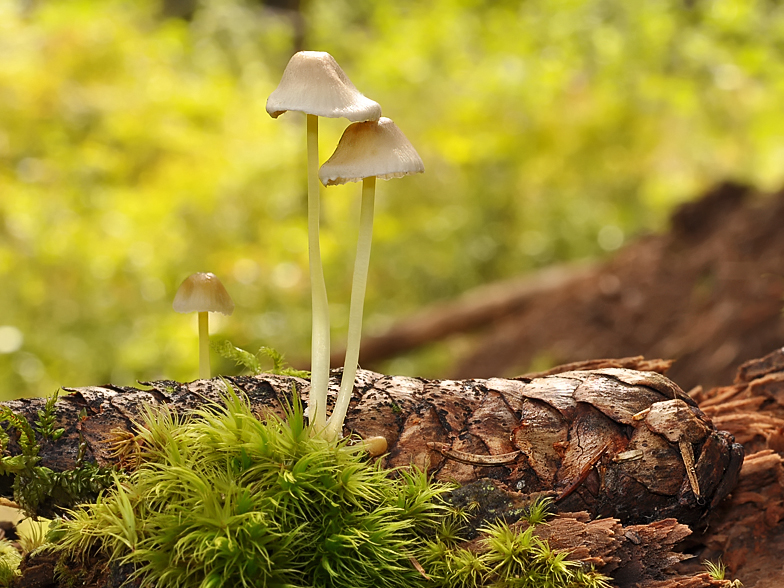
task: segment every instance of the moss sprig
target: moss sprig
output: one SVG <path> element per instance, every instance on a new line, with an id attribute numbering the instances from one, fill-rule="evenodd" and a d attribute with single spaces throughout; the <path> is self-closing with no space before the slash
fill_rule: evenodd
<path id="1" fill-rule="evenodd" d="M 19 436 L 18 444 L 21 450 L 21 456 L 31 461 L 37 459 L 40 447 L 36 439 L 35 434 L 31 426 L 27 420 L 23 415 L 18 415 L 6 406 L 0 406 L 0 422 L 8 422 L 10 426 L 18 432 Z M 5 432 L 2 437 L 2 449 L 4 453 L 7 449 L 8 436 Z"/>
<path id="2" fill-rule="evenodd" d="M 258 375 L 262 373 L 267 373 L 305 378 L 310 378 L 310 372 L 296 369 L 289 367 L 285 360 L 285 356 L 275 349 L 263 345 L 255 355 L 245 350 L 235 346 L 229 340 L 211 341 L 211 348 L 224 358 L 233 361 L 253 375 Z M 272 361 L 272 367 L 267 369 L 263 366 L 260 356 L 265 356 Z"/>
<path id="3" fill-rule="evenodd" d="M 24 416 L 14 413 L 8 406 L 0 406 L 0 422 L 8 422 L 11 429 L 17 431 L 20 454 L 14 455 L 8 454 L 9 435 L 5 430 L 0 429 L 0 474 L 13 476 L 13 493 L 15 502 L 21 506 L 29 516 L 36 517 L 45 503 L 48 515 L 53 507 L 70 507 L 82 501 L 94 499 L 100 491 L 108 486 L 111 469 L 85 462 L 82 442 L 75 469 L 57 472 L 40 464 L 41 441 L 55 442 L 63 435 L 64 429 L 55 428 L 57 391 L 38 412 L 35 429 Z"/>
<path id="4" fill-rule="evenodd" d="M 0 586 L 12 586 L 16 578 L 20 575 L 19 568 L 22 559 L 22 555 L 18 549 L 9 541 L 4 539 L 0 539 Z"/>
<path id="5" fill-rule="evenodd" d="M 59 390 L 55 390 L 53 394 L 46 399 L 43 409 L 37 410 L 38 420 L 34 422 L 39 433 L 44 439 L 56 441 L 61 437 L 65 430 L 64 428 L 55 428 L 56 416 L 56 405 L 59 395 Z"/>
<path id="6" fill-rule="evenodd" d="M 539 496 L 534 499 L 532 503 L 526 507 L 522 515 L 523 519 L 533 526 L 540 524 L 544 524 L 552 515 L 550 508 L 554 500 L 551 496 Z"/>
<path id="7" fill-rule="evenodd" d="M 743 588 L 743 585 L 740 580 L 735 580 L 731 581 L 726 578 L 727 566 L 720 559 L 715 562 L 708 560 L 703 560 L 702 564 L 706 569 L 712 579 L 720 581 L 726 581 L 728 585 L 728 588 Z"/>

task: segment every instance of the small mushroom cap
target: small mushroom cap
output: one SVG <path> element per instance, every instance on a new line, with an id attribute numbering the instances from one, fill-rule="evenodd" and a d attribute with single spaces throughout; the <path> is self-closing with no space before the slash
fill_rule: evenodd
<path id="1" fill-rule="evenodd" d="M 173 303 L 174 310 L 181 313 L 200 312 L 217 312 L 227 315 L 232 315 L 234 308 L 234 304 L 230 296 L 221 282 L 214 274 L 198 272 L 193 274 L 184 280 L 176 293 Z"/>
<path id="2" fill-rule="evenodd" d="M 363 444 L 369 456 L 374 457 L 380 456 L 386 452 L 388 448 L 388 443 L 384 436 L 374 436 L 363 440 Z"/>
<path id="3" fill-rule="evenodd" d="M 328 52 L 302 51 L 293 55 L 285 69 L 280 83 L 267 99 L 266 111 L 274 118 L 289 110 L 330 118 L 339 118 L 344 117 L 353 122 L 360 121 L 377 120 L 381 115 L 381 106 L 359 92 L 335 60 Z"/>
<path id="4" fill-rule="evenodd" d="M 375 176 L 382 179 L 389 179 L 424 172 L 424 165 L 419 155 L 400 129 L 388 118 L 382 117 L 377 121 L 353 123 L 346 128 L 333 154 L 320 168 L 319 178 L 325 186 L 342 184 L 361 180 L 366 177 Z"/>

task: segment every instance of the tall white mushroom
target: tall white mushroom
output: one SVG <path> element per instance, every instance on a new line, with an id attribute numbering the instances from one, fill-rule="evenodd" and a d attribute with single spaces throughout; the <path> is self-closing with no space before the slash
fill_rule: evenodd
<path id="1" fill-rule="evenodd" d="M 325 186 L 335 185 L 363 180 L 359 232 L 350 303 L 348 333 L 344 368 L 340 389 L 334 410 L 327 424 L 326 434 L 328 438 L 336 438 L 341 432 L 342 426 L 353 390 L 359 356 L 363 312 L 372 236 L 376 178 L 389 179 L 424 172 L 424 165 L 419 155 L 400 129 L 388 118 L 382 117 L 378 121 L 354 123 L 345 130 L 334 153 L 319 171 L 319 178 Z"/>
<path id="2" fill-rule="evenodd" d="M 307 116 L 308 206 L 309 263 L 312 294 L 312 321 L 311 386 L 309 400 L 309 416 L 317 430 L 322 430 L 326 422 L 326 401 L 329 376 L 330 342 L 329 311 L 320 253 L 319 234 L 318 139 L 318 116 L 333 118 L 345 117 L 352 122 L 378 120 L 381 114 L 381 106 L 362 95 L 351 82 L 332 56 L 326 52 L 303 51 L 292 56 L 284 72 L 280 83 L 267 100 L 266 110 L 274 118 L 289 110 L 304 112 Z"/>
<path id="3" fill-rule="evenodd" d="M 208 380 L 211 376 L 209 349 L 209 335 L 208 312 L 217 312 L 227 315 L 232 315 L 234 308 L 234 304 L 230 296 L 220 280 L 214 274 L 198 272 L 191 275 L 182 282 L 174 298 L 173 307 L 176 312 L 184 313 L 197 312 L 199 324 L 199 378 Z"/>

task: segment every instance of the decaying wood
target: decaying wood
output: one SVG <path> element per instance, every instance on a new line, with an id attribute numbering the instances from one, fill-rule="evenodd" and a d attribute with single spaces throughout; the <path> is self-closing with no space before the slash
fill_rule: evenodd
<path id="1" fill-rule="evenodd" d="M 779 349 L 761 359 L 748 362 L 740 368 L 734 385 L 699 393 L 695 396 L 706 414 L 710 415 L 716 425 L 731 432 L 744 442 L 747 452 L 739 477 L 739 481 L 730 498 L 710 515 L 707 530 L 692 539 L 706 546 L 700 557 L 715 558 L 720 554 L 732 573 L 748 588 L 760 588 L 784 586 L 784 569 L 781 565 L 781 554 L 784 550 L 784 428 L 784 350 Z"/>
<path id="2" fill-rule="evenodd" d="M 732 588 L 731 576 L 725 581 L 712 579 L 701 564 L 703 560 L 683 553 L 683 545 L 690 542 L 692 530 L 675 519 L 664 519 L 641 525 L 622 525 L 618 519 L 610 518 L 591 519 L 587 512 L 559 513 L 545 525 L 536 526 L 536 535 L 547 540 L 552 548 L 569 552 L 573 558 L 590 565 L 613 578 L 613 585 L 622 588 Z M 509 490 L 497 481 L 485 479 L 461 487 L 451 499 L 460 507 L 475 501 L 480 504 L 477 515 L 471 522 L 472 529 L 481 529 L 483 524 L 497 517 L 499 513 L 517 513 L 528 502 L 520 494 Z M 468 547 L 481 552 L 483 535 L 476 530 Z M 514 524 L 512 528 L 524 530 L 529 524 L 522 520 Z M 679 562 L 691 562 L 690 566 L 678 572 Z M 780 586 L 773 584 L 760 584 L 757 588 Z M 711 553 L 712 561 L 717 561 L 720 554 Z"/>
<path id="3" fill-rule="evenodd" d="M 581 371 L 606 368 L 621 368 L 633 370 L 654 372 L 665 375 L 674 362 L 673 360 L 655 359 L 647 359 L 642 356 L 632 356 L 632 357 L 605 359 L 596 359 L 574 362 L 557 366 L 545 371 L 529 373 L 519 376 L 515 379 L 529 380 L 533 379 L 557 374 L 569 371 Z"/>
<path id="4" fill-rule="evenodd" d="M 676 546 L 692 533 L 689 527 L 669 518 L 642 525 L 624 525 L 616 518 L 592 519 L 587 512 L 561 513 L 544 525 L 537 525 L 533 533 L 546 540 L 553 549 L 569 551 L 572 557 L 613 577 L 615 586 L 627 588 L 648 586 L 649 582 L 674 582 L 660 585 L 675 588 L 680 586 L 675 580 L 685 580 L 687 576 L 673 575 L 672 566 L 692 556 L 677 552 Z M 511 516 L 527 504 L 520 494 L 509 490 L 497 481 L 484 479 L 463 486 L 450 497 L 454 504 L 462 506 L 472 503 L 479 505 L 471 524 L 470 534 L 473 538 L 466 546 L 470 549 L 481 552 L 484 548 L 482 526 L 502 513 Z M 688 585 L 698 587 L 725 587 L 727 583 L 715 582 L 703 576 L 700 582 Z M 524 519 L 510 526 L 523 532 L 529 525 Z"/>
<path id="5" fill-rule="evenodd" d="M 480 500 L 484 519 L 475 516 L 474 523 L 501 516 L 513 522 L 533 495 L 550 494 L 558 510 L 564 513 L 542 531 L 555 547 L 568 549 L 614 575 L 621 587 L 664 581 L 667 588 L 722 585 L 690 575 L 690 584 L 665 583 L 684 576 L 663 577 L 664 571 L 682 558 L 673 549 L 690 531 L 686 525 L 701 522 L 731 490 L 739 474 L 743 452 L 728 433 L 719 431 L 688 395 L 658 372 L 626 369 L 615 361 L 579 366 L 540 377 L 454 381 L 436 381 L 359 371 L 345 430 L 365 438 L 382 435 L 390 444 L 385 464 L 391 467 L 413 464 L 428 468 L 437 479 L 461 482 L 460 492 L 490 484 L 493 490 Z M 145 406 L 164 404 L 181 413 L 220 399 L 224 381 L 218 379 L 184 384 L 170 381 L 148 382 L 143 389 L 111 386 L 68 389 L 57 403 L 57 426 L 66 428 L 58 442 L 44 442 L 41 452 L 42 464 L 59 471 L 74 467 L 80 443 L 87 449 L 87 458 L 105 466 L 118 463 L 111 444 L 119 437 L 131 435 Z M 306 400 L 309 382 L 295 377 L 263 376 L 226 378 L 261 413 L 272 411 L 281 414 L 293 389 Z M 44 400 L 26 399 L 4 403 L 33 421 Z M 330 391 L 335 398 L 340 372 L 334 371 Z M 642 364 L 664 372 L 667 363 Z M 10 497 L 10 487 L 6 479 L 0 493 Z M 625 365 L 640 365 L 641 358 L 627 358 Z M 12 434 L 11 451 L 18 451 Z"/>
<path id="6" fill-rule="evenodd" d="M 644 523 L 671 516 L 688 525 L 698 522 L 727 495 L 736 482 L 742 459 L 742 448 L 726 433 L 716 430 L 690 397 L 662 375 L 613 367 L 582 371 L 570 371 L 540 378 L 439 381 L 387 376 L 367 371 L 358 372 L 355 394 L 346 422 L 346 429 L 363 437 L 384 436 L 389 444 L 388 467 L 415 465 L 429 469 L 437 479 L 464 483 L 491 477 L 524 494 L 553 493 L 560 511 L 588 511 L 592 516 L 615 517 L 626 523 Z M 58 401 L 58 425 L 67 428 L 61 440 L 44 446 L 42 464 L 58 471 L 74 467 L 80 441 L 85 441 L 89 457 L 101 465 L 114 464 L 110 442 L 122 431 L 131 431 L 144 406 L 165 403 L 182 412 L 219 398 L 224 383 L 219 379 L 189 383 L 151 382 L 148 390 L 112 387 L 75 388 Z M 227 379 L 247 395 L 255 409 L 280 411 L 293 386 L 305 397 L 309 383 L 300 379 L 266 375 Z M 30 398 L 5 404 L 33 420 L 43 400 Z M 337 373 L 332 381 L 333 397 L 338 385 Z"/>

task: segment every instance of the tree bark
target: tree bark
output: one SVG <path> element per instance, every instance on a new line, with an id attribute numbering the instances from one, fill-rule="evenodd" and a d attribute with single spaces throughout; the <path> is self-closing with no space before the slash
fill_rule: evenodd
<path id="1" fill-rule="evenodd" d="M 558 511 L 588 511 L 592 517 L 613 517 L 634 525 L 672 516 L 685 524 L 696 524 L 728 494 L 737 481 L 744 451 L 726 432 L 718 431 L 690 397 L 659 373 L 608 367 L 533 378 L 441 381 L 359 372 L 344 431 L 364 437 L 384 436 L 390 448 L 384 464 L 390 467 L 414 465 L 427 469 L 438 479 L 464 484 L 488 477 L 523 495 L 547 493 L 555 498 Z M 57 442 L 42 442 L 41 464 L 56 471 L 74 468 L 81 443 L 87 460 L 103 465 L 115 465 L 111 442 L 121 433 L 131 433 L 144 408 L 163 403 L 182 413 L 211 401 L 219 402 L 225 380 L 217 379 L 182 383 L 163 381 L 146 383 L 148 390 L 112 386 L 71 389 L 57 403 L 57 426 L 66 430 Z M 260 412 L 271 410 L 281 414 L 293 388 L 302 397 L 307 397 L 308 382 L 302 379 L 264 374 L 259 376 L 226 378 L 227 382 L 247 395 L 252 406 Z M 33 422 L 44 403 L 44 399 L 24 399 L 4 404 Z M 331 400 L 337 389 L 340 374 L 335 370 L 331 383 Z M 18 451 L 12 437 L 11 452 Z"/>
<path id="2" fill-rule="evenodd" d="M 389 467 L 419 466 L 425 468 L 437 479 L 461 483 L 451 499 L 480 502 L 481 507 L 470 522 L 475 532 L 483 523 L 502 517 L 513 523 L 519 517 L 520 507 L 541 494 L 552 496 L 560 516 L 542 531 L 554 547 L 568 549 L 615 576 L 618 586 L 654 586 L 646 583 L 675 581 L 662 571 L 682 559 L 673 548 L 692 532 L 687 527 L 704 521 L 736 484 L 743 461 L 743 450 L 726 431 L 719 431 L 691 397 L 658 372 L 632 370 L 627 366 L 666 370 L 668 363 L 631 358 L 591 362 L 513 379 L 443 381 L 385 375 L 359 370 L 344 432 L 362 437 L 385 436 L 389 448 L 383 463 Z M 226 382 L 243 393 L 260 416 L 271 411 L 282 415 L 293 391 L 306 400 L 310 382 L 299 378 L 266 374 L 190 382 L 156 381 L 139 388 L 108 386 L 67 389 L 57 403 L 57 425 L 66 431 L 57 441 L 41 441 L 41 464 L 56 471 L 74 468 L 81 448 L 85 459 L 101 465 L 122 465 L 123 456 L 113 453 L 113 441 L 130 436 L 147 407 L 165 404 L 180 414 L 220 399 Z M 46 399 L 24 399 L 3 403 L 33 423 Z M 662 587 L 723 585 L 692 573 L 688 584 L 655 584 Z M 6 423 L 11 454 L 19 451 L 18 436 Z M 330 386 L 330 402 L 338 390 L 340 371 L 334 370 Z M 5 475 L 0 494 L 11 498 L 11 479 Z M 42 504 L 42 513 L 55 512 L 58 504 Z"/>

